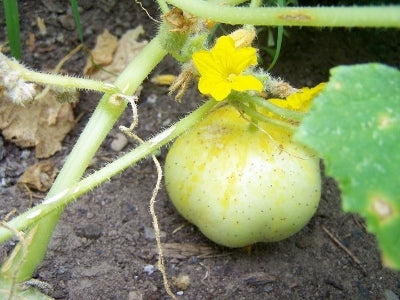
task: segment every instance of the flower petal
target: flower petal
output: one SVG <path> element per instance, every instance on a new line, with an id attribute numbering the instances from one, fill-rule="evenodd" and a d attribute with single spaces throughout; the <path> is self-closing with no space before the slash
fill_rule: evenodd
<path id="1" fill-rule="evenodd" d="M 202 76 L 207 75 L 215 76 L 219 72 L 215 69 L 216 64 L 213 57 L 209 51 L 201 50 L 202 51 L 195 52 L 192 57 L 195 65 L 199 72 Z"/>
<path id="2" fill-rule="evenodd" d="M 211 90 L 213 89 L 215 80 L 213 77 L 203 76 L 201 77 L 200 78 L 198 84 L 198 88 L 201 93 L 207 95 L 207 94 L 211 94 Z"/>
<path id="3" fill-rule="evenodd" d="M 324 87 L 327 83 L 321 83 L 316 86 L 312 88 L 304 87 L 302 88 L 301 92 L 299 92 L 292 94 L 285 99 L 277 99 L 279 98 L 267 99 L 272 103 L 278 106 L 292 110 L 306 112 L 309 108 L 313 100 L 320 92 Z"/>
<path id="4" fill-rule="evenodd" d="M 231 90 L 232 90 L 231 85 L 228 81 L 220 81 L 215 84 L 213 90 L 211 91 L 211 95 L 215 100 L 219 101 L 223 100 L 230 94 Z"/>
<path id="5" fill-rule="evenodd" d="M 203 94 L 211 94 L 211 95 L 215 100 L 220 101 L 226 98 L 229 94 L 231 90 L 231 87 L 228 81 L 220 80 L 214 77 L 201 77 L 199 81 L 198 87 L 199 91 Z"/>
<path id="6" fill-rule="evenodd" d="M 234 72 L 234 73 L 239 74 L 245 70 L 245 69 L 251 65 L 253 65 L 257 64 L 257 62 L 256 49 L 251 47 L 247 47 L 243 48 L 238 48 L 232 58 L 232 65 Z"/>
<path id="7" fill-rule="evenodd" d="M 239 75 L 234 78 L 231 85 L 232 89 L 239 91 L 253 90 L 260 91 L 262 90 L 262 83 L 252 75 Z"/>
<path id="8" fill-rule="evenodd" d="M 214 60 L 214 67 L 217 68 L 223 77 L 228 77 L 232 64 L 232 59 L 234 56 L 236 51 L 235 46 L 234 40 L 229 36 L 222 36 L 217 40 L 216 44 L 212 50 L 211 49 L 211 54 Z"/>
<path id="9" fill-rule="evenodd" d="M 233 88 L 238 91 L 253 90 L 262 91 L 262 83 L 252 75 L 240 75 L 244 70 L 251 65 L 257 64 L 256 48 L 248 47 L 236 49 L 235 42 L 231 36 L 222 36 L 217 41 L 214 47 L 209 51 L 202 50 L 194 53 L 193 58 L 194 63 L 198 70 L 201 76 L 198 85 L 199 91 L 204 94 L 209 94 L 217 100 L 220 101 L 226 98 L 230 93 Z"/>

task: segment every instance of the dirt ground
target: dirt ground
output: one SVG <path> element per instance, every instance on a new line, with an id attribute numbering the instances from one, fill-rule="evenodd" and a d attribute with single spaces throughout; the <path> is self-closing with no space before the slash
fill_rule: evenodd
<path id="1" fill-rule="evenodd" d="M 306 227 L 297 234 L 281 242 L 255 245 L 250 249 L 230 249 L 221 247 L 209 241 L 193 226 L 180 217 L 169 200 L 163 187 L 157 197 L 156 210 L 166 248 L 165 259 L 169 279 L 183 275 L 190 276 L 190 285 L 185 289 L 178 285 L 171 286 L 181 299 L 398 299 L 400 292 L 400 274 L 382 268 L 379 251 L 374 237 L 366 232 L 364 222 L 359 216 L 342 213 L 340 206 L 340 192 L 332 179 L 324 177 L 322 197 L 318 211 Z M 155 168 L 151 160 L 144 160 L 76 201 L 66 209 L 54 233 L 46 258 L 34 274 L 35 278 L 51 284 L 54 289 L 49 296 L 59 299 L 168 299 L 163 286 L 161 274 L 156 269 L 156 247 L 149 210 L 149 201 L 156 178 Z M 289 36 L 284 39 L 281 56 L 272 73 L 285 79 L 296 87 L 311 86 L 328 79 L 330 68 L 336 65 L 366 62 L 381 62 L 400 68 L 400 32 L 394 30 L 324 29 L 320 30 L 287 28 Z M 79 44 L 70 8 L 66 1 L 43 0 L 39 1 L 19 1 L 23 42 L 28 40 L 29 33 L 37 34 L 36 17 L 43 18 L 47 27 L 47 36 L 36 36 L 35 50 L 30 52 L 27 46 L 23 47 L 22 61 L 32 68 L 44 70 L 52 69 L 62 57 Z M 142 24 L 146 32 L 143 39 L 151 39 L 157 31 L 157 25 L 132 1 L 98 1 L 80 0 L 79 3 L 85 42 L 92 49 L 97 35 L 106 28 L 119 37 L 127 30 Z M 139 108 L 140 123 L 137 133 L 143 138 L 149 137 L 183 116 L 203 101 L 193 84 L 182 104 L 176 103 L 167 93 L 167 88 L 157 86 L 146 80 L 143 85 Z M 18 148 L 0 135 L 0 173 L 2 177 L 0 192 L 0 219 L 14 208 L 23 213 L 29 205 L 29 195 L 15 183 L 26 167 L 36 162 L 34 150 Z M 94 93 L 82 92 L 79 104 L 75 108 L 75 115 L 84 114 L 77 125 L 64 140 L 62 150 L 51 158 L 60 168 L 91 114 L 100 96 Z M 99 150 L 88 174 L 121 154 L 111 150 L 110 144 L 118 132 L 116 125 Z M 86 60 L 82 52 L 70 60 L 63 68 L 70 74 L 81 74 Z M 177 73 L 178 69 L 172 59 L 168 57 L 152 73 Z M 11 239 L 0 247 L 0 259 L 9 253 L 16 242 Z M 154 1 L 141 1 L 155 18 L 158 14 Z M 129 125 L 131 116 L 127 109 L 117 125 Z M 4 17 L 0 11 L 0 40 L 5 41 Z M 353 255 L 346 253 L 328 234 L 326 230 L 336 237 Z M 136 145 L 131 141 L 123 151 L 128 151 Z M 167 152 L 165 147 L 159 158 L 162 163 Z M 265 55 L 265 65 L 272 59 Z M 34 198 L 35 205 L 41 199 Z"/>

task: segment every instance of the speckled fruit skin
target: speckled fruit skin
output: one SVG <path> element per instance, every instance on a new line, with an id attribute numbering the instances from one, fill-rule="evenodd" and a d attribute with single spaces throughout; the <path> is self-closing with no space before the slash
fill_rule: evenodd
<path id="1" fill-rule="evenodd" d="M 216 243 L 230 247 L 240 247 L 259 242 L 268 242 L 279 241 L 292 235 L 304 227 L 316 211 L 320 199 L 321 185 L 319 159 L 308 149 L 291 141 L 291 134 L 268 124 L 261 124 L 264 131 L 257 129 L 246 120 L 231 106 L 225 106 L 214 111 L 190 131 L 176 140 L 168 153 L 165 164 L 165 180 L 167 192 L 176 209 L 189 221 L 197 226 L 203 234 Z"/>

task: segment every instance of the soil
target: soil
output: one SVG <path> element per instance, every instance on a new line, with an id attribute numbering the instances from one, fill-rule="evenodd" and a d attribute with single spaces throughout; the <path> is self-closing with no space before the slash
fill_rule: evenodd
<path id="1" fill-rule="evenodd" d="M 164 188 L 157 194 L 156 211 L 162 232 L 162 241 L 166 244 L 165 263 L 170 282 L 181 275 L 188 275 L 191 283 L 186 289 L 178 278 L 171 287 L 180 299 L 397 299 L 400 293 L 400 274 L 382 267 L 376 240 L 374 236 L 366 232 L 364 221 L 357 215 L 342 213 L 340 192 L 333 179 L 324 177 L 322 197 L 318 211 L 306 227 L 292 237 L 277 243 L 257 244 L 245 249 L 230 249 L 218 246 L 205 238 L 199 231 L 180 216 L 169 201 Z M 56 229 L 45 258 L 33 276 L 54 286 L 50 296 L 59 299 L 167 299 L 161 275 L 156 269 L 157 260 L 156 247 L 149 210 L 149 201 L 156 178 L 155 168 L 151 160 L 144 160 L 79 199 L 67 207 Z M 309 86 L 328 80 L 330 68 L 337 65 L 367 62 L 381 62 L 400 68 L 399 50 L 400 46 L 399 31 L 378 29 L 306 29 L 287 28 L 288 37 L 284 39 L 280 58 L 271 73 L 286 80 L 296 87 Z M 44 0 L 40 1 L 18 1 L 21 19 L 22 41 L 28 41 L 30 32 L 36 35 L 35 49 L 31 51 L 23 44 L 22 62 L 34 69 L 45 70 L 53 69 L 60 59 L 79 44 L 70 7 L 65 1 Z M 134 1 L 95 1 L 83 0 L 79 2 L 85 42 L 89 49 L 93 47 L 97 36 L 106 28 L 119 37 L 127 30 L 142 24 L 146 32 L 142 39 L 150 39 L 157 33 L 157 26 Z M 143 85 L 139 106 L 140 123 L 137 133 L 143 138 L 150 137 L 203 102 L 193 84 L 180 105 L 167 95 L 167 88 L 156 86 L 146 79 Z M 0 219 L 14 208 L 20 213 L 25 211 L 29 204 L 29 195 L 15 184 L 26 167 L 36 162 L 34 149 L 20 149 L 0 135 L 0 168 L 3 176 L 0 192 Z M 84 113 L 78 124 L 63 141 L 63 149 L 51 158 L 60 168 L 91 114 L 100 96 L 94 93 L 82 92 L 79 104 L 74 108 L 76 116 Z M 87 175 L 121 154 L 111 150 L 110 144 L 119 131 L 115 126 L 99 150 Z M 82 52 L 68 61 L 63 69 L 71 74 L 81 74 L 86 60 Z M 178 66 L 168 57 L 154 71 L 152 75 L 162 73 L 178 74 Z M 0 254 L 2 258 L 11 251 L 17 240 L 13 239 L 1 245 Z M 47 34 L 40 37 L 36 23 L 37 16 L 43 18 L 47 27 Z M 155 18 L 159 14 L 154 1 L 141 1 Z M 129 125 L 131 116 L 127 109 L 117 125 Z M 0 11 L 0 40 L 5 41 L 5 23 Z M 328 235 L 327 230 L 351 252 L 350 256 Z M 165 147 L 158 158 L 162 163 L 167 152 Z M 124 152 L 134 147 L 135 142 L 129 142 Z M 265 66 L 269 64 L 271 57 L 264 55 Z M 41 200 L 34 197 L 34 205 Z"/>

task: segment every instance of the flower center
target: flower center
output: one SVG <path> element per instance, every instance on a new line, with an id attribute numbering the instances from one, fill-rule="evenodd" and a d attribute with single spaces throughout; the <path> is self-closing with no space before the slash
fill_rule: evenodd
<path id="1" fill-rule="evenodd" d="M 233 82 L 234 80 L 237 76 L 237 74 L 232 73 L 228 75 L 227 79 L 229 82 Z"/>

